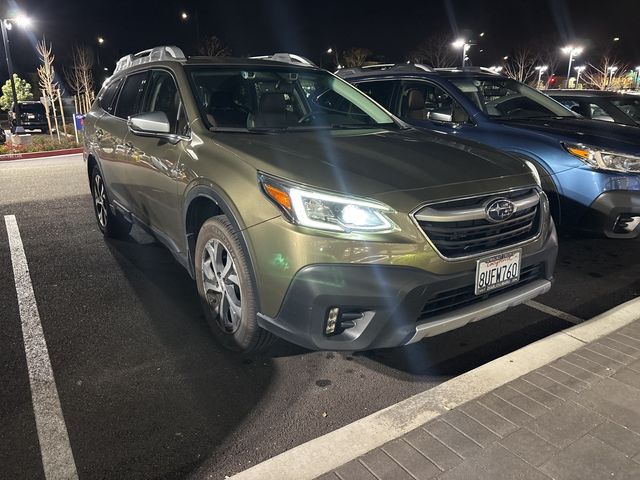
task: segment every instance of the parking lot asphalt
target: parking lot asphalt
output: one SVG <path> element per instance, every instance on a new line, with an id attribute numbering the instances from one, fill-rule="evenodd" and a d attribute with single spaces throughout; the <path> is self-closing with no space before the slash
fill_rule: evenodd
<path id="1" fill-rule="evenodd" d="M 81 155 L 51 159 L 0 162 L 0 217 L 16 215 L 61 406 L 79 478 L 200 478 L 215 471 L 215 478 L 222 478 L 436 385 L 502 355 L 640 295 L 640 241 L 616 241 L 563 234 L 553 290 L 537 300 L 537 309 L 524 305 L 476 324 L 403 348 L 362 353 L 311 352 L 280 341 L 261 356 L 243 357 L 223 352 L 209 333 L 201 311 L 194 282 L 165 249 L 135 227 L 128 240 L 104 240 L 96 225 Z M 0 468 L 3 478 L 44 478 L 15 283 L 4 221 L 0 221 L 0 362 Z"/>

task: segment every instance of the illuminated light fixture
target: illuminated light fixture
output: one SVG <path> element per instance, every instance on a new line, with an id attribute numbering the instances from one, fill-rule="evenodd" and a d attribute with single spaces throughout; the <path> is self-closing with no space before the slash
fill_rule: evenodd
<path id="1" fill-rule="evenodd" d="M 509 59 L 509 57 L 508 56 L 504 56 L 503 59 L 505 61 Z"/>
<path id="2" fill-rule="evenodd" d="M 103 37 L 98 37 L 97 40 L 100 45 L 104 44 L 105 41 Z"/>
<path id="3" fill-rule="evenodd" d="M 479 36 L 482 37 L 484 37 L 485 33 L 486 32 L 481 32 Z"/>
<path id="4" fill-rule="evenodd" d="M 619 37 L 614 37 L 613 40 L 614 42 L 618 42 L 620 39 Z"/>
<path id="5" fill-rule="evenodd" d="M 462 48 L 466 43 L 467 42 L 463 39 L 461 38 L 456 40 L 452 43 L 452 46 L 455 48 Z"/>
<path id="6" fill-rule="evenodd" d="M 20 27 L 23 28 L 27 28 L 31 26 L 32 24 L 32 20 L 27 16 L 23 14 L 19 14 L 15 19 L 16 24 Z"/>
<path id="7" fill-rule="evenodd" d="M 187 20 L 189 16 L 187 12 L 181 12 L 180 16 L 182 20 Z"/>

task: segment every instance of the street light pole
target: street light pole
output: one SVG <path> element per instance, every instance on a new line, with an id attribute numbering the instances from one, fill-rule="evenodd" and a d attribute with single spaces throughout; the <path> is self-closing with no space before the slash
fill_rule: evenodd
<path id="1" fill-rule="evenodd" d="M 608 87 L 610 90 L 612 86 L 614 73 L 618 70 L 618 67 L 616 66 L 611 66 L 608 68 L 609 72 L 609 78 Z"/>
<path id="2" fill-rule="evenodd" d="M 10 52 L 10 48 L 7 30 L 7 24 L 8 20 L 4 19 L 0 19 L 3 43 L 8 71 L 10 79 L 10 83 L 12 92 L 14 108 L 14 113 L 16 116 L 16 133 L 21 125 L 21 119 L 19 106 L 15 84 L 13 67 Z"/>
<path id="3" fill-rule="evenodd" d="M 548 66 L 536 66 L 535 69 L 536 70 L 538 71 L 538 77 L 537 88 L 540 88 L 542 75 L 548 68 Z"/>
<path id="4" fill-rule="evenodd" d="M 576 87 L 577 89 L 579 85 L 579 81 L 581 74 L 586 68 L 585 66 L 579 66 L 574 68 L 575 69 L 577 73 L 576 83 Z"/>
<path id="5" fill-rule="evenodd" d="M 566 88 L 569 88 L 569 84 L 571 73 L 571 68 L 574 58 L 582 53 L 583 49 L 582 47 L 567 46 L 562 49 L 563 53 L 569 54 L 569 62 L 568 66 L 566 84 Z"/>

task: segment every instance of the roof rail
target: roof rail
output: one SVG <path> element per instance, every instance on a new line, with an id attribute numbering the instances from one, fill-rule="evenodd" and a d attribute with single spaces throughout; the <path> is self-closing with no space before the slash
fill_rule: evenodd
<path id="1" fill-rule="evenodd" d="M 171 60 L 186 61 L 186 58 L 182 50 L 176 46 L 160 46 L 150 49 L 145 50 L 134 54 L 130 54 L 123 57 L 117 62 L 114 73 L 116 73 L 140 64 L 166 60 Z"/>
<path id="2" fill-rule="evenodd" d="M 396 64 L 377 64 L 360 67 L 355 67 L 339 69 L 334 73 L 339 77 L 344 78 L 362 73 L 383 74 L 389 72 L 433 72 L 433 69 L 423 64 L 401 63 Z"/>
<path id="3" fill-rule="evenodd" d="M 286 53 L 275 53 L 271 55 L 257 56 L 248 57 L 251 59 L 260 60 L 267 60 L 297 65 L 312 66 L 316 66 L 313 62 L 306 58 L 296 54 Z"/>

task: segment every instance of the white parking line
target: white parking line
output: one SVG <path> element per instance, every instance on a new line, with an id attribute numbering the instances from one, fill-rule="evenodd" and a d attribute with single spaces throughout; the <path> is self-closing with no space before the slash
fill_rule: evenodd
<path id="1" fill-rule="evenodd" d="M 556 309 L 535 301 L 531 300 L 525 302 L 525 305 L 569 322 L 575 324 L 583 323 L 585 320 L 562 311 Z"/>
<path id="2" fill-rule="evenodd" d="M 77 472 L 60 403 L 36 302 L 23 245 L 15 216 L 8 215 L 4 217 L 7 231 L 21 321 L 34 412 L 45 478 L 49 480 L 68 479 L 78 479 Z"/>

